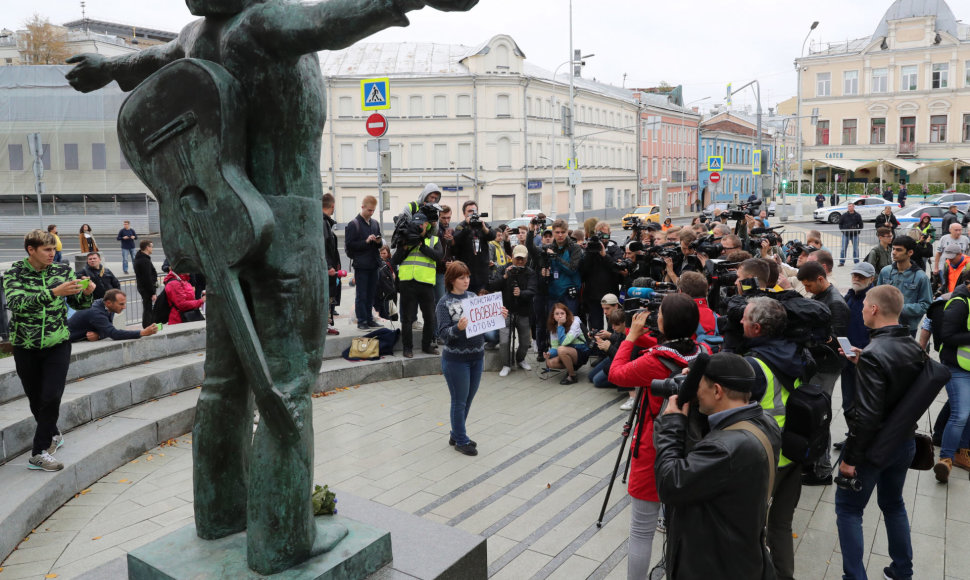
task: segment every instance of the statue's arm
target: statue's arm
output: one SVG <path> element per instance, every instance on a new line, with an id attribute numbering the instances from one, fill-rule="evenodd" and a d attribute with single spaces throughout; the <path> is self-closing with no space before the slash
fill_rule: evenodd
<path id="1" fill-rule="evenodd" d="M 325 0 L 317 3 L 267 3 L 254 12 L 251 22 L 252 32 L 266 49 L 282 56 L 295 56 L 325 50 L 339 50 L 350 46 L 356 42 L 391 26 L 408 26 L 407 12 L 429 6 L 442 10 L 468 10 L 478 0 Z"/>
<path id="2" fill-rule="evenodd" d="M 194 34 L 199 21 L 187 25 L 177 39 L 163 45 L 157 45 L 141 51 L 125 55 L 107 58 L 97 54 L 87 53 L 73 56 L 65 62 L 77 65 L 67 73 L 66 78 L 75 89 L 86 93 L 103 87 L 112 81 L 117 81 L 122 90 L 130 91 L 156 71 L 168 64 L 185 56 L 185 35 Z"/>

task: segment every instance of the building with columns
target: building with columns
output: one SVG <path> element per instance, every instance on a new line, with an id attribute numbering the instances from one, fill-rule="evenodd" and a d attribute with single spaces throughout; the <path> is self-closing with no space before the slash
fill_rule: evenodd
<path id="1" fill-rule="evenodd" d="M 800 71 L 804 171 L 807 177 L 813 168 L 816 180 L 830 179 L 832 171 L 875 184 L 881 180 L 948 184 L 970 180 L 970 27 L 958 20 L 945 0 L 895 0 L 869 35 L 855 40 L 811 47 L 808 55 L 795 61 Z M 818 112 L 817 124 L 809 117 L 816 108 Z M 962 2 L 959 7 L 966 10 L 968 5 Z"/>
<path id="2" fill-rule="evenodd" d="M 392 216 L 417 196 L 428 181 L 460 191 L 446 191 L 442 202 L 455 208 L 468 199 L 476 199 L 492 221 L 510 219 L 527 210 L 540 210 L 551 216 L 568 217 L 569 207 L 568 162 L 570 155 L 568 137 L 563 136 L 563 111 L 569 102 L 568 61 L 553 72 L 533 65 L 511 37 L 501 34 L 476 47 L 425 43 L 359 43 L 345 50 L 319 53 L 327 84 L 328 120 L 324 133 L 322 166 L 325 191 L 335 194 L 338 222 L 348 222 L 358 211 L 361 196 L 378 193 L 378 153 L 367 149 L 366 119 L 370 112 L 362 110 L 361 79 L 389 78 L 389 109 L 381 111 L 387 118 L 392 171 L 391 182 L 383 186 Z M 575 211 L 580 222 L 587 217 L 614 218 L 635 204 L 638 187 L 638 103 L 629 91 L 587 79 L 575 77 L 575 137 L 580 183 L 576 186 Z"/>

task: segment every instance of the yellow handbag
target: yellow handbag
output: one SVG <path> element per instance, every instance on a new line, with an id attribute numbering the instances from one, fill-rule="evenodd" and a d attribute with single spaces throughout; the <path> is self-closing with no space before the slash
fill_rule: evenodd
<path id="1" fill-rule="evenodd" d="M 352 339 L 351 345 L 348 355 L 349 359 L 364 359 L 371 360 L 379 358 L 379 340 L 375 338 L 357 337 Z"/>

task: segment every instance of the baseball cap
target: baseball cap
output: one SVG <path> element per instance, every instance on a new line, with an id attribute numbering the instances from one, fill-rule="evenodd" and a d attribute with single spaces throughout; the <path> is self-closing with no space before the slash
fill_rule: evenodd
<path id="1" fill-rule="evenodd" d="M 744 392 L 752 392 L 755 382 L 755 374 L 750 364 L 741 356 L 731 353 L 717 353 L 711 357 L 703 374 L 715 382 L 735 391 Z"/>
<path id="2" fill-rule="evenodd" d="M 618 299 L 616 295 L 611 293 L 608 293 L 603 296 L 601 300 L 601 304 L 608 305 L 616 305 L 619 303 Z"/>
<path id="3" fill-rule="evenodd" d="M 873 265 L 867 262 L 858 262 L 851 270 L 850 274 L 858 274 L 864 277 L 869 278 L 874 277 L 876 274 L 875 269 Z"/>
<path id="4" fill-rule="evenodd" d="M 528 251 L 526 247 L 520 244 L 515 246 L 512 253 L 513 258 L 528 258 Z"/>

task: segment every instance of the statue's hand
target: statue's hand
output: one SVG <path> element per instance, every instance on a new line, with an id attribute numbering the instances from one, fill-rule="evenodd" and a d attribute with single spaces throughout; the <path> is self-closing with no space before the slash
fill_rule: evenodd
<path id="1" fill-rule="evenodd" d="M 425 5 L 441 11 L 468 11 L 478 3 L 478 0 L 424 0 Z"/>
<path id="2" fill-rule="evenodd" d="M 107 59 L 99 54 L 87 53 L 73 56 L 65 61 L 69 64 L 77 64 L 74 68 L 66 74 L 66 78 L 74 89 L 86 93 L 102 88 L 113 80 L 107 65 Z"/>

